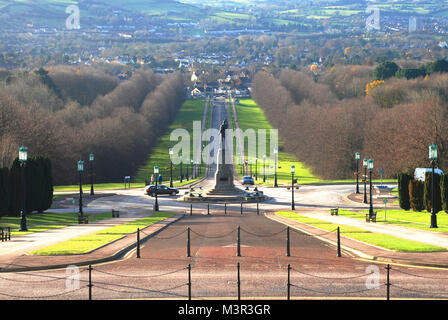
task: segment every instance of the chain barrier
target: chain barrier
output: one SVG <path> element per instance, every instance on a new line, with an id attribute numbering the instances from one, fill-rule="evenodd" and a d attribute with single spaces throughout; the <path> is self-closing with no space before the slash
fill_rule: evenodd
<path id="1" fill-rule="evenodd" d="M 243 231 L 251 235 L 258 237 L 270 237 L 275 236 L 281 233 L 286 231 L 287 229 L 287 227 L 285 227 L 285 228 L 281 230 L 278 232 L 272 234 L 262 235 L 250 232 L 242 228 L 241 227 L 241 231 Z"/>
<path id="2" fill-rule="evenodd" d="M 216 238 L 222 238 L 227 236 L 233 233 L 238 229 L 236 228 L 231 231 L 225 234 L 217 236 L 206 236 L 199 233 L 191 229 L 189 230 L 193 233 L 200 237 L 207 238 L 215 239 Z"/>
<path id="3" fill-rule="evenodd" d="M 418 290 L 406 288 L 400 287 L 402 286 L 398 286 L 395 284 L 390 284 L 391 287 L 395 287 L 404 291 L 408 291 L 413 292 L 424 294 L 431 295 L 431 294 L 442 295 L 448 295 L 448 292 L 429 292 Z"/>
<path id="4" fill-rule="evenodd" d="M 178 285 L 174 287 L 167 288 L 158 290 L 151 290 L 140 288 L 131 287 L 133 288 L 142 291 L 136 292 L 134 292 L 122 290 L 118 290 L 110 288 L 103 287 L 96 284 L 95 283 L 95 288 L 98 288 L 119 293 L 133 294 L 152 293 L 164 293 L 167 291 L 175 290 L 175 289 L 188 285 L 188 283 L 183 283 L 185 284 Z M 117 286 L 117 285 L 110 284 L 106 284 L 106 285 Z"/>
<path id="5" fill-rule="evenodd" d="M 184 230 L 179 233 L 172 236 L 165 237 L 161 237 L 158 235 L 154 235 L 153 238 L 162 239 L 160 240 L 172 239 L 177 237 L 186 232 L 186 229 Z M 139 231 L 145 235 L 149 236 L 152 234 L 148 234 L 141 230 Z"/>
<path id="6" fill-rule="evenodd" d="M 308 291 L 310 291 L 323 294 L 346 294 L 359 293 L 367 291 L 374 290 L 374 288 L 370 289 L 369 288 L 358 290 L 352 291 L 334 292 L 322 291 L 314 289 L 301 287 L 293 284 L 290 284 L 291 287 L 296 287 L 296 288 Z"/>
<path id="7" fill-rule="evenodd" d="M 2 293 L 0 293 L 0 295 L 9 297 L 13 298 L 22 299 L 43 299 L 56 297 L 65 295 L 71 293 L 76 292 L 85 288 L 87 288 L 87 286 L 86 286 L 76 289 L 72 290 L 57 294 L 42 296 L 19 296 Z"/>
<path id="8" fill-rule="evenodd" d="M 297 233 L 302 236 L 309 236 L 313 237 L 325 235 L 331 233 L 335 233 L 333 232 L 337 231 L 337 228 L 333 230 L 324 232 L 325 233 L 317 234 L 306 234 L 301 231 L 297 230 L 293 228 L 291 228 L 291 230 Z"/>
<path id="9" fill-rule="evenodd" d="M 291 270 L 292 270 L 301 274 L 303 274 L 312 277 L 329 280 L 347 280 L 359 278 L 365 277 L 371 275 L 370 273 L 366 274 L 358 275 L 357 276 L 345 277 L 341 278 L 341 277 L 336 278 L 319 276 L 306 273 L 302 271 L 296 270 L 298 269 L 291 268 Z"/>
<path id="10" fill-rule="evenodd" d="M 400 273 L 415 277 L 428 279 L 439 280 L 448 280 L 448 278 L 438 277 L 432 277 L 419 275 L 413 274 L 397 269 L 390 269 L 399 273 Z"/>
<path id="11" fill-rule="evenodd" d="M 159 277 L 176 273 L 188 269 L 185 267 L 180 269 L 179 269 L 161 274 L 155 275 L 145 275 L 139 276 L 127 275 L 123 275 L 115 274 L 110 272 L 102 271 L 104 270 L 92 269 L 92 270 L 105 274 L 119 277 L 130 278 L 152 278 Z"/>

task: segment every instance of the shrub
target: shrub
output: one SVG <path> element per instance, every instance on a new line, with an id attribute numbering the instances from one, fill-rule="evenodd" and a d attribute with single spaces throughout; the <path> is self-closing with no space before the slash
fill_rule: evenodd
<path id="1" fill-rule="evenodd" d="M 442 209 L 446 212 L 448 213 L 448 178 L 446 175 L 442 175 L 440 179 L 440 183 L 441 199 Z"/>
<path id="2" fill-rule="evenodd" d="M 424 204 L 427 211 L 430 212 L 433 204 L 431 203 L 432 199 L 432 192 L 431 194 L 432 186 L 432 173 L 426 173 L 425 175 L 424 190 Z M 434 209 L 435 213 L 436 213 L 442 210 L 441 201 L 440 179 L 440 175 L 436 174 L 434 174 Z"/>
<path id="3" fill-rule="evenodd" d="M 414 212 L 415 211 L 422 211 L 424 208 L 424 184 L 421 180 L 411 179 L 409 183 L 409 187 L 410 205 Z"/>
<path id="4" fill-rule="evenodd" d="M 410 210 L 410 204 L 409 187 L 409 183 L 412 178 L 411 174 L 405 173 L 399 173 L 398 176 L 398 185 L 399 203 L 401 208 L 405 210 Z"/>

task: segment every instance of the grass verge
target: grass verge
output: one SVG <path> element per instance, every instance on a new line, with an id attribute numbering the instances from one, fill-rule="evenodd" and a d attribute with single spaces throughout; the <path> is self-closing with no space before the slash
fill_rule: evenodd
<path id="1" fill-rule="evenodd" d="M 433 252 L 446 251 L 446 248 L 431 245 L 415 241 L 408 240 L 383 234 L 370 232 L 370 231 L 348 226 L 334 224 L 323 220 L 308 217 L 300 215 L 294 212 L 289 211 L 287 212 L 275 212 L 279 216 L 284 217 L 315 227 L 328 231 L 334 231 L 339 225 L 340 229 L 341 235 L 350 238 L 387 249 L 392 250 L 406 252 Z"/>
<path id="2" fill-rule="evenodd" d="M 11 227 L 11 235 L 24 235 L 36 232 L 45 231 L 53 229 L 65 227 L 78 224 L 78 213 L 43 213 L 27 214 L 27 222 L 28 232 L 23 232 L 19 231 L 21 218 L 19 217 L 0 217 L 0 227 Z M 111 212 L 106 212 L 102 213 L 94 214 L 89 215 L 89 222 L 93 222 L 105 219 L 111 218 Z"/>
<path id="3" fill-rule="evenodd" d="M 81 254 L 87 253 L 98 248 L 117 240 L 129 234 L 136 232 L 138 228 L 142 229 L 148 226 L 173 216 L 173 213 L 163 212 L 157 212 L 153 216 L 140 219 L 112 227 L 98 232 L 92 235 L 82 236 L 77 238 L 62 242 L 31 252 L 34 255 L 58 255 Z"/>
<path id="4" fill-rule="evenodd" d="M 374 209 L 377 213 L 377 222 L 380 222 L 395 225 L 403 226 L 416 229 L 435 232 L 448 232 L 448 215 L 444 212 L 439 212 L 437 215 L 438 228 L 430 228 L 430 224 L 431 214 L 425 211 L 420 212 L 391 209 L 386 208 L 386 213 L 384 209 Z M 365 219 L 365 215 L 369 210 L 363 210 L 360 212 L 356 212 L 344 209 L 339 209 L 338 214 L 346 217 L 360 219 Z"/>

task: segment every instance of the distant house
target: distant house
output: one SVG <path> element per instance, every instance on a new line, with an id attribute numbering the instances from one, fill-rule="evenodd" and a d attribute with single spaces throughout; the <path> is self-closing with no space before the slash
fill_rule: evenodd
<path id="1" fill-rule="evenodd" d="M 202 97 L 204 96 L 203 92 L 199 89 L 198 88 L 194 88 L 190 93 L 191 96 L 194 97 Z"/>
<path id="2" fill-rule="evenodd" d="M 198 79 L 198 77 L 194 71 L 191 76 L 191 82 L 196 82 Z"/>

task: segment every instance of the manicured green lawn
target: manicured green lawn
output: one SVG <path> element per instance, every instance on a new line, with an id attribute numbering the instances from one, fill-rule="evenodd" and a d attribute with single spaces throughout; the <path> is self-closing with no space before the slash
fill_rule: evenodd
<path id="1" fill-rule="evenodd" d="M 35 232 L 44 231 L 52 229 L 61 228 L 72 225 L 78 225 L 78 212 L 72 213 L 42 213 L 40 214 L 36 213 L 27 215 L 27 222 L 28 232 L 19 232 L 21 217 L 0 217 L 0 227 L 11 227 L 11 235 L 23 235 Z M 89 222 L 93 222 L 105 219 L 111 218 L 111 212 L 106 212 L 102 213 L 94 214 L 89 215 Z"/>
<path id="2" fill-rule="evenodd" d="M 387 209 L 386 205 L 386 217 L 385 214 L 384 205 L 381 206 L 373 209 L 377 212 L 377 222 L 381 222 L 390 224 L 403 226 L 416 229 L 437 232 L 448 232 L 448 214 L 442 211 L 437 214 L 437 220 L 438 228 L 430 228 L 430 219 L 431 214 L 425 210 L 421 212 L 407 211 L 401 209 L 397 210 Z M 340 209 L 338 213 L 339 215 L 352 218 L 363 219 L 365 220 L 365 215 L 369 210 L 364 210 L 360 213 L 342 209 Z"/>
<path id="3" fill-rule="evenodd" d="M 168 129 L 165 135 L 161 137 L 156 147 L 152 150 L 147 162 L 144 166 L 140 168 L 136 176 L 135 180 L 138 181 L 150 180 L 154 170 L 154 166 L 157 165 L 163 178 L 163 184 L 168 184 L 170 177 L 170 161 L 169 148 L 172 147 L 178 143 L 177 141 L 170 141 L 170 136 L 172 131 L 179 128 L 188 130 L 191 136 L 190 147 L 190 157 L 192 158 L 193 121 L 202 121 L 205 104 L 205 99 L 192 99 L 186 101 L 179 111 L 175 121 Z M 180 165 L 175 165 L 173 168 L 173 180 L 176 181 L 174 185 L 179 186 L 186 183 L 179 184 L 177 180 L 180 180 Z M 191 164 L 187 165 L 185 162 L 182 166 L 182 170 L 184 177 L 187 172 L 187 166 L 189 175 L 191 176 Z M 201 173 L 204 173 L 204 165 L 202 165 Z"/>
<path id="4" fill-rule="evenodd" d="M 94 190 L 107 190 L 120 189 L 124 189 L 125 185 L 123 181 L 122 183 L 108 183 L 94 184 Z M 61 192 L 74 191 L 79 192 L 79 185 L 68 185 L 64 186 L 54 186 L 54 191 L 57 192 Z M 130 186 L 132 188 L 140 188 L 144 187 L 144 182 L 139 182 L 137 183 L 131 183 Z M 90 192 L 90 184 L 86 184 L 82 186 L 83 192 L 84 193 Z"/>
<path id="5" fill-rule="evenodd" d="M 312 174 L 311 168 L 307 167 L 292 155 L 285 152 L 278 152 L 278 158 L 277 179 L 279 184 L 291 184 L 291 165 L 295 165 L 295 179 L 297 179 L 299 184 L 326 183 L 356 183 L 356 179 L 330 180 L 324 180 Z M 257 132 L 258 129 L 267 129 L 267 133 L 266 140 L 268 149 L 270 142 L 269 131 L 272 127 L 267 120 L 263 111 L 257 105 L 253 99 L 241 99 L 236 106 L 237 115 L 240 127 L 243 131 L 249 129 L 253 129 Z M 275 161 L 265 163 L 266 169 L 265 171 L 262 157 L 258 157 L 258 161 L 254 159 L 247 159 L 252 161 L 252 175 L 255 176 L 255 171 L 258 170 L 257 179 L 257 183 L 263 184 L 263 180 L 264 172 L 266 172 L 266 185 L 273 185 L 275 177 Z M 383 183 L 397 183 L 394 179 L 383 180 Z M 279 149 L 284 145 L 279 136 Z M 241 172 L 241 165 L 237 165 L 239 175 Z M 247 153 L 247 139 L 245 142 L 245 150 Z M 378 183 L 382 180 L 373 180 L 373 183 Z M 269 160 L 269 153 L 267 158 Z M 256 161 L 258 166 L 255 165 Z M 250 168 L 247 170 L 250 172 Z"/>
<path id="6" fill-rule="evenodd" d="M 153 216 L 140 219 L 109 228 L 98 232 L 92 235 L 83 236 L 56 244 L 31 252 L 31 254 L 38 255 L 56 255 L 79 254 L 87 253 L 98 248 L 123 237 L 128 234 L 136 232 L 138 228 L 142 229 L 148 226 L 170 217 L 173 216 L 173 213 L 163 212 L 157 212 Z"/>
<path id="7" fill-rule="evenodd" d="M 311 218 L 289 211 L 291 212 L 276 212 L 277 215 L 284 217 L 328 231 L 334 231 L 339 226 L 340 228 L 341 235 L 391 250 L 410 252 L 427 252 L 446 251 L 446 249 L 444 248 L 414 241 L 412 241 L 379 233 L 375 233 L 357 228 L 341 225 L 340 226 L 320 219 Z"/>

